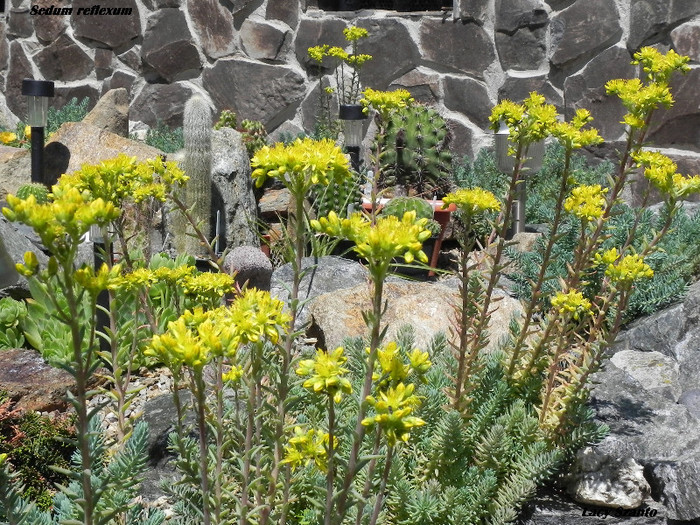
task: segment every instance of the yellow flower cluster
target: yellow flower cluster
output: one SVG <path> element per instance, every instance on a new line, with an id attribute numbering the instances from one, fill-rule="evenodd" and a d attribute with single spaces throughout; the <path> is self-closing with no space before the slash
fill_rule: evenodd
<path id="1" fill-rule="evenodd" d="M 12 132 L 6 131 L 2 132 L 0 132 L 0 142 L 4 144 L 9 144 L 15 142 L 18 138 L 16 134 Z"/>
<path id="2" fill-rule="evenodd" d="M 305 432 L 302 428 L 298 426 L 294 428 L 294 436 L 289 439 L 289 443 L 285 448 L 285 457 L 282 463 L 290 465 L 293 469 L 307 464 L 313 462 L 319 470 L 326 473 L 327 467 L 327 452 L 330 439 L 329 434 L 312 429 Z M 334 448 L 338 444 L 334 443 Z"/>
<path id="3" fill-rule="evenodd" d="M 351 42 L 359 40 L 359 39 L 368 37 L 368 29 L 362 28 L 355 26 L 351 26 L 344 29 L 343 33 L 347 41 Z"/>
<path id="4" fill-rule="evenodd" d="M 600 185 L 582 185 L 573 189 L 571 195 L 564 201 L 564 209 L 583 221 L 590 221 L 595 220 L 603 216 L 606 205 L 605 195 L 607 188 L 603 189 Z"/>
<path id="5" fill-rule="evenodd" d="M 641 65 L 644 71 L 647 75 L 647 81 L 665 84 L 668 83 L 672 74 L 677 71 L 682 73 L 686 73 L 691 69 L 688 65 L 690 58 L 687 56 L 679 55 L 676 51 L 671 50 L 664 55 L 656 49 L 652 47 L 644 47 L 634 54 L 632 64 L 637 65 Z"/>
<path id="6" fill-rule="evenodd" d="M 235 291 L 235 282 L 232 276 L 225 273 L 203 272 L 190 273 L 183 278 L 180 285 L 185 294 L 191 297 L 198 303 L 207 303 L 211 304 L 220 300 L 224 295 Z"/>
<path id="7" fill-rule="evenodd" d="M 364 106 L 363 112 L 367 113 L 370 107 L 374 108 L 379 114 L 382 119 L 386 120 L 391 111 L 401 108 L 407 107 L 412 105 L 414 101 L 410 93 L 404 89 L 399 89 L 392 91 L 381 91 L 368 88 L 363 91 L 363 99 L 360 100 L 360 104 Z"/>
<path id="8" fill-rule="evenodd" d="M 583 315 L 589 315 L 592 313 L 591 308 L 591 302 L 583 296 L 581 292 L 575 290 L 571 290 L 568 292 L 557 292 L 551 300 L 551 304 L 561 315 L 571 314 L 574 319 L 578 319 Z"/>
<path id="9" fill-rule="evenodd" d="M 511 143 L 516 144 L 521 142 L 526 145 L 539 141 L 547 137 L 557 122 L 557 112 L 555 106 L 545 103 L 545 97 L 533 91 L 520 105 L 506 99 L 495 106 L 489 118 L 493 130 L 498 131 L 501 122 L 505 122 L 510 129 L 509 138 Z"/>
<path id="10" fill-rule="evenodd" d="M 432 365 L 428 352 L 423 352 L 418 349 L 413 349 L 408 356 L 408 363 L 406 363 L 396 343 L 392 341 L 377 350 L 377 360 L 379 367 L 375 369 L 372 380 L 379 381 L 379 386 L 383 387 L 387 385 L 396 385 L 408 377 L 412 371 L 421 378 L 429 370 Z M 369 354 L 369 347 L 367 351 Z"/>
<path id="11" fill-rule="evenodd" d="M 83 165 L 79 171 L 61 177 L 59 184 L 73 186 L 81 190 L 88 190 L 93 198 L 101 198 L 120 207 L 125 200 L 140 202 L 151 197 L 163 202 L 167 193 L 172 185 L 183 185 L 188 179 L 174 162 L 165 162 L 160 158 L 140 162 L 134 157 L 129 157 L 123 153 L 116 158 L 107 160 L 95 165 Z"/>
<path id="12" fill-rule="evenodd" d="M 416 220 L 416 213 L 412 211 L 405 213 L 402 219 L 392 216 L 379 217 L 373 226 L 366 214 L 356 213 L 346 219 L 340 219 L 334 212 L 330 212 L 328 216 L 310 222 L 312 229 L 334 237 L 348 239 L 356 243 L 354 251 L 370 263 L 370 271 L 378 270 L 379 274 L 373 277 L 383 277 L 392 259 L 396 257 L 402 257 L 408 264 L 417 259 L 423 262 L 427 262 L 428 258 L 422 250 L 422 243 L 432 235 L 426 227 L 427 218 Z"/>
<path id="13" fill-rule="evenodd" d="M 379 393 L 378 398 L 369 395 L 366 400 L 369 405 L 375 408 L 376 415 L 364 418 L 361 425 L 370 427 L 376 424 L 385 434 L 389 445 L 394 446 L 398 440 L 407 441 L 411 428 L 424 425 L 426 421 L 411 415 L 420 404 L 419 397 L 413 394 L 415 386 L 410 384 L 399 383 L 396 387 L 392 387 Z"/>
<path id="14" fill-rule="evenodd" d="M 309 57 L 316 62 L 321 63 L 324 57 L 328 55 L 329 45 L 325 44 L 326 45 L 321 45 L 308 48 L 307 52 Z"/>
<path id="15" fill-rule="evenodd" d="M 234 359 L 239 346 L 261 340 L 264 336 L 276 343 L 279 338 L 279 330 L 284 329 L 290 318 L 282 312 L 283 302 L 271 298 L 269 293 L 252 289 L 246 291 L 232 303 L 230 307 L 222 307 L 205 312 L 201 307 L 188 310 L 178 319 L 169 323 L 165 333 L 154 336 L 149 346 L 145 351 L 145 355 L 155 357 L 176 373 L 184 366 L 198 371 L 214 357 L 224 357 Z M 235 373 L 241 372 L 237 368 Z"/>
<path id="16" fill-rule="evenodd" d="M 110 270 L 106 264 L 103 264 L 96 273 L 93 268 L 88 266 L 84 266 L 74 272 L 74 280 L 83 287 L 91 296 L 96 297 L 100 291 L 107 289 L 112 281 L 120 276 L 121 269 L 121 265 L 116 265 Z"/>
<path id="17" fill-rule="evenodd" d="M 589 111 L 585 109 L 578 109 L 570 122 L 557 122 L 552 125 L 551 133 L 566 149 L 577 149 L 583 147 L 599 144 L 603 142 L 603 139 L 595 128 L 581 129 L 587 124 L 593 120 Z"/>
<path id="18" fill-rule="evenodd" d="M 30 194 L 26 199 L 22 200 L 13 195 L 7 195 L 8 208 L 3 208 L 2 213 L 8 220 L 21 222 L 33 228 L 46 248 L 54 254 L 67 254 L 71 249 L 93 225 L 104 226 L 115 219 L 120 215 L 120 210 L 111 203 L 99 198 L 94 200 L 87 192 L 81 192 L 77 188 L 60 184 L 53 186 L 52 199 L 44 204 L 38 204 L 34 196 Z"/>
<path id="19" fill-rule="evenodd" d="M 116 277 L 111 281 L 109 287 L 114 290 L 127 291 L 147 290 L 157 283 L 161 282 L 179 286 L 184 280 L 192 276 L 196 271 L 196 267 L 187 265 L 174 268 L 160 267 L 154 270 L 143 268 L 139 268 L 127 274 Z"/>
<path id="20" fill-rule="evenodd" d="M 351 176 L 348 159 L 331 139 L 315 140 L 305 138 L 299 139 L 289 145 L 278 143 L 271 147 L 266 145 L 257 152 L 251 161 L 253 169 L 252 177 L 256 182 L 256 186 L 260 187 L 268 177 L 273 177 L 282 181 L 295 195 L 307 193 L 312 185 L 317 184 L 327 185 L 331 182 L 340 183 Z"/>
<path id="21" fill-rule="evenodd" d="M 341 401 L 343 393 L 351 394 L 352 388 L 349 380 L 343 377 L 349 370 L 341 365 L 346 364 L 347 359 L 343 354 L 344 350 L 341 346 L 332 351 L 326 351 L 318 348 L 314 359 L 303 360 L 299 363 L 296 373 L 301 376 L 310 376 L 304 382 L 302 386 L 315 392 L 333 396 L 334 402 L 338 403 Z"/>
<path id="22" fill-rule="evenodd" d="M 617 248 L 612 248 L 600 254 L 599 252 L 595 256 L 596 264 L 606 266 L 605 274 L 613 284 L 630 285 L 635 281 L 640 279 L 653 277 L 654 272 L 644 261 L 643 257 L 637 254 L 628 254 L 621 258 Z"/>
<path id="23" fill-rule="evenodd" d="M 501 205 L 499 201 L 492 192 L 477 187 L 475 188 L 460 189 L 454 192 L 447 194 L 443 199 L 444 204 L 443 209 L 448 207 L 452 202 L 464 213 L 471 216 L 480 213 L 494 211 L 500 211 Z"/>
<path id="24" fill-rule="evenodd" d="M 632 155 L 637 166 L 644 169 L 644 176 L 661 192 L 676 199 L 686 197 L 692 194 L 700 192 L 700 175 L 686 177 L 677 172 L 677 165 L 668 157 L 657 151 L 641 151 Z"/>

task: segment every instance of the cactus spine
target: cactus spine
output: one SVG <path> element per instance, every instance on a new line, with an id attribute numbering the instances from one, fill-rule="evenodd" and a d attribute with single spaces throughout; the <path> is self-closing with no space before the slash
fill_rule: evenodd
<path id="1" fill-rule="evenodd" d="M 443 193 L 451 166 L 451 155 L 449 150 L 450 134 L 446 123 L 436 110 L 425 106 L 416 105 L 399 109 L 392 113 L 385 127 L 385 132 L 377 137 L 381 150 L 380 158 L 381 174 L 380 185 L 384 187 L 395 186 L 414 189 L 418 195 L 429 198 L 435 193 Z"/>
<path id="2" fill-rule="evenodd" d="M 23 200 L 27 199 L 30 195 L 34 195 L 35 199 L 38 204 L 43 204 L 48 202 L 49 189 L 45 185 L 38 183 L 28 183 L 19 187 L 15 196 Z"/>
<path id="3" fill-rule="evenodd" d="M 185 154 L 183 162 L 183 170 L 189 178 L 185 192 L 186 204 L 191 211 L 193 218 L 204 235 L 210 240 L 212 239 L 211 216 L 212 184 L 211 179 L 211 147 L 212 117 L 210 107 L 202 97 L 196 95 L 189 99 L 184 108 L 183 131 L 185 146 Z M 184 252 L 195 257 L 201 257 L 207 255 L 208 251 L 195 235 L 193 227 L 188 224 L 186 228 L 179 231 L 187 231 L 184 240 Z"/>
<path id="4" fill-rule="evenodd" d="M 320 185 L 315 186 L 312 190 L 313 194 L 313 206 L 318 217 L 327 216 L 330 211 L 334 211 L 339 217 L 346 217 L 348 208 L 352 204 L 356 204 L 360 202 L 361 198 L 361 194 L 358 174 L 353 172 L 352 177 L 346 179 L 341 183 L 331 183 L 326 186 Z"/>

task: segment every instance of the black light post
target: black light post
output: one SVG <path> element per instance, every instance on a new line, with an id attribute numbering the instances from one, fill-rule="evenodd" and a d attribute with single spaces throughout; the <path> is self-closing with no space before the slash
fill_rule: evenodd
<path id="1" fill-rule="evenodd" d="M 363 136 L 363 125 L 366 115 L 363 111 L 363 107 L 358 104 L 341 104 L 339 108 L 339 118 L 343 123 L 345 148 L 350 156 L 352 167 L 354 171 L 359 172 L 360 164 L 360 152 Z"/>
<path id="2" fill-rule="evenodd" d="M 54 83 L 51 81 L 45 81 L 29 79 L 24 79 L 22 83 L 22 94 L 27 96 L 27 123 L 31 129 L 31 163 L 32 167 L 31 180 L 34 183 L 45 183 L 44 178 L 44 164 L 43 160 L 45 129 L 47 124 L 48 102 L 48 98 L 54 96 Z"/>

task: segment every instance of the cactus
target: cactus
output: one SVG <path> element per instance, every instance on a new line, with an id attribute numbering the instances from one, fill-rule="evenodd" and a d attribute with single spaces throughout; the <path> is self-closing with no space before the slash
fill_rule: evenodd
<path id="1" fill-rule="evenodd" d="M 401 186 L 406 190 L 410 187 L 419 195 L 429 198 L 436 193 L 440 195 L 449 190 L 449 180 L 447 176 L 451 168 L 451 155 L 448 147 L 451 137 L 445 121 L 434 109 L 419 104 L 395 110 L 385 124 L 383 133 L 378 134 L 374 148 L 376 153 L 378 146 L 380 153 L 380 187 Z"/>
<path id="2" fill-rule="evenodd" d="M 359 175 L 353 172 L 353 177 L 344 180 L 341 184 L 331 182 L 328 186 L 320 185 L 315 186 L 312 190 L 313 196 L 313 207 L 318 217 L 327 216 L 330 211 L 334 211 L 339 217 L 346 217 L 348 208 L 352 204 L 360 203 L 361 195 L 359 180 Z"/>
<path id="3" fill-rule="evenodd" d="M 236 129 L 237 125 L 237 117 L 235 112 L 231 110 L 225 109 L 221 111 L 219 118 L 214 127 L 215 131 L 225 127 Z"/>
<path id="4" fill-rule="evenodd" d="M 49 192 L 48 188 L 44 185 L 39 183 L 29 183 L 19 187 L 15 196 L 23 200 L 27 199 L 30 195 L 34 195 L 36 202 L 40 204 L 44 204 L 48 202 L 48 198 Z"/>
<path id="5" fill-rule="evenodd" d="M 202 97 L 194 96 L 185 104 L 183 120 L 183 131 L 185 146 L 185 155 L 182 165 L 184 173 L 190 178 L 185 190 L 185 201 L 200 229 L 207 239 L 211 239 L 211 202 L 212 198 L 211 165 L 211 143 L 212 119 L 210 107 Z M 186 228 L 178 228 L 175 233 L 186 232 L 183 242 L 175 242 L 178 250 L 196 257 L 201 257 L 207 255 L 208 251 L 194 235 L 194 229 L 188 224 Z"/>
<path id="6" fill-rule="evenodd" d="M 248 120 L 247 119 L 242 121 L 238 130 L 241 132 L 243 141 L 246 147 L 249 156 L 251 159 L 258 150 L 267 144 L 267 132 L 262 122 L 258 121 Z"/>
<path id="7" fill-rule="evenodd" d="M 438 235 L 441 230 L 441 226 L 437 221 L 433 220 L 434 214 L 433 206 L 427 201 L 421 198 L 415 197 L 394 197 L 381 209 L 381 215 L 390 215 L 402 218 L 405 213 L 409 211 L 415 211 L 417 219 L 427 218 L 428 222 L 426 228 L 430 230 L 433 235 Z"/>

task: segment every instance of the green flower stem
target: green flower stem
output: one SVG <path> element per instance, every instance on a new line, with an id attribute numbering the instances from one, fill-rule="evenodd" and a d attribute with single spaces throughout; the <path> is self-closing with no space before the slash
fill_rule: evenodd
<path id="1" fill-rule="evenodd" d="M 370 492 L 372 485 L 372 480 L 377 462 L 377 457 L 381 443 L 381 439 L 382 435 L 381 432 L 376 432 L 375 442 L 372 454 L 372 458 L 368 466 L 367 478 L 366 479 L 361 498 L 357 505 L 358 505 L 356 520 L 356 525 L 361 525 L 362 517 L 364 510 L 366 500 L 369 498 Z"/>
<path id="2" fill-rule="evenodd" d="M 335 465 L 334 464 L 335 414 L 333 394 L 328 393 L 328 431 L 329 439 L 327 456 L 328 456 L 326 483 L 326 501 L 324 525 L 331 525 L 333 500 L 334 474 Z"/>
<path id="3" fill-rule="evenodd" d="M 210 493 L 210 488 L 208 466 L 208 452 L 207 433 L 206 410 L 206 386 L 203 377 L 203 372 L 201 368 L 194 368 L 192 376 L 192 391 L 195 395 L 196 410 L 198 429 L 199 433 L 200 471 L 202 498 L 203 525 L 211 525 Z"/>
<path id="4" fill-rule="evenodd" d="M 247 514 L 250 503 L 249 499 L 250 485 L 250 477 L 255 421 L 257 393 L 258 373 L 257 352 L 251 351 L 251 365 L 249 370 L 249 374 L 244 374 L 246 384 L 248 393 L 247 408 L 247 415 L 245 439 L 243 455 L 243 463 L 241 489 L 240 512 L 240 525 L 247 525 Z"/>
<path id="5" fill-rule="evenodd" d="M 222 523 L 222 509 L 223 497 L 222 478 L 224 454 L 224 423 L 223 374 L 223 358 L 219 357 L 214 364 L 216 376 L 216 415 L 214 424 L 216 431 L 216 461 L 214 478 L 215 486 L 214 492 L 215 500 L 214 516 L 216 525 Z"/>
<path id="6" fill-rule="evenodd" d="M 353 481 L 357 473 L 357 465 L 361 445 L 365 435 L 365 427 L 361 424 L 366 415 L 368 405 L 366 399 L 371 394 L 372 380 L 378 349 L 381 342 L 380 331 L 382 312 L 382 300 L 384 280 L 389 265 L 383 263 L 373 268 L 370 262 L 370 273 L 374 282 L 373 306 L 370 345 L 370 352 L 368 357 L 366 374 L 360 399 L 360 404 L 351 452 L 348 462 L 348 466 L 342 489 L 338 494 L 337 513 L 338 524 L 341 522 L 347 510 L 348 495 Z"/>
<path id="7" fill-rule="evenodd" d="M 539 301 L 541 294 L 542 287 L 545 281 L 546 272 L 549 265 L 553 249 L 557 239 L 558 229 L 561 224 L 561 220 L 563 209 L 563 204 L 566 198 L 569 188 L 568 180 L 570 169 L 570 163 L 572 151 L 569 147 L 565 149 L 564 167 L 558 196 L 555 207 L 555 212 L 553 221 L 537 279 L 532 289 L 531 298 L 527 304 L 523 317 L 520 335 L 514 345 L 512 353 L 508 367 L 507 376 L 512 377 L 521 352 L 524 346 L 525 341 L 529 334 L 528 331 L 534 315 L 539 309 Z"/>
<path id="8" fill-rule="evenodd" d="M 206 247 L 208 256 L 211 264 L 212 264 L 217 268 L 219 272 L 223 272 L 223 262 L 217 255 L 211 245 L 210 241 L 202 231 L 192 215 L 186 206 L 174 191 L 168 196 L 170 198 L 192 227 L 201 244 Z"/>
<path id="9" fill-rule="evenodd" d="M 386 487 L 390 472 L 390 470 L 394 453 L 394 447 L 390 445 L 388 446 L 387 457 L 381 478 L 380 487 L 376 499 L 372 516 L 370 521 L 370 525 L 376 525 L 381 509 L 386 491 Z"/>
<path id="10" fill-rule="evenodd" d="M 539 420 L 541 426 L 546 417 L 552 393 L 554 389 L 557 372 L 562 355 L 566 352 L 568 345 L 565 344 L 566 340 L 567 325 L 569 324 L 570 316 L 566 315 L 561 321 L 561 325 L 558 339 L 555 347 L 555 351 L 550 364 L 548 372 L 548 376 L 544 399 L 542 403 Z"/>

